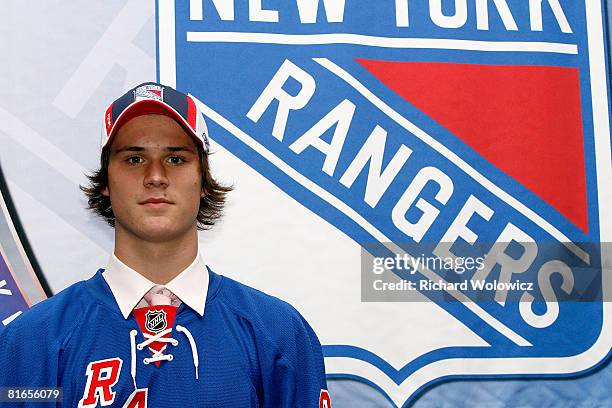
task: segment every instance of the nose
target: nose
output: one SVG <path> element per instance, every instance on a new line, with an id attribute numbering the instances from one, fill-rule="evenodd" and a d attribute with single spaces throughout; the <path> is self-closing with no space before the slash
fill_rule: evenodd
<path id="1" fill-rule="evenodd" d="M 156 160 L 151 161 L 146 170 L 146 173 L 143 182 L 144 186 L 150 188 L 154 187 L 157 188 L 162 187 L 164 188 L 168 186 L 168 179 L 166 174 L 166 170 L 162 163 L 157 162 Z"/>

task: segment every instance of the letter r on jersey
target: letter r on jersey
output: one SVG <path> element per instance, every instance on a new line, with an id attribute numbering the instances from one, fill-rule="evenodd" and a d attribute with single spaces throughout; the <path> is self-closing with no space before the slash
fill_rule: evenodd
<path id="1" fill-rule="evenodd" d="M 79 403 L 79 408 L 94 407 L 100 404 L 100 406 L 109 406 L 114 402 L 116 393 L 112 391 L 112 387 L 117 383 L 122 365 L 122 360 L 119 358 L 108 359 L 95 361 L 89 363 L 86 371 L 87 381 L 83 396 Z"/>

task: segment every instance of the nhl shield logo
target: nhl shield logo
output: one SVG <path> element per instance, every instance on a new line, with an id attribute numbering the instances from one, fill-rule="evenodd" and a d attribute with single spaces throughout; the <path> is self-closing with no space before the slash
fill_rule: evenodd
<path id="1" fill-rule="evenodd" d="M 565 376 L 590 370 L 607 357 L 611 344 L 610 282 L 602 271 L 611 261 L 610 249 L 598 244 L 612 241 L 612 205 L 601 198 L 612 194 L 606 64 L 601 1 L 455 2 L 455 9 L 440 5 L 454 2 L 398 0 L 394 2 L 342 1 L 279 2 L 250 10 L 208 1 L 168 2 L 158 15 L 159 80 L 200 97 L 213 140 L 339 231 L 366 250 L 362 260 L 361 307 L 355 307 L 355 294 L 336 281 L 336 307 L 324 321 L 352 321 L 360 331 L 325 322 L 319 328 L 335 345 L 323 345 L 327 374 L 335 378 L 352 378 L 373 384 L 398 407 L 407 405 L 421 389 L 444 378 L 524 376 Z M 414 294 L 412 298 L 364 291 L 390 287 Z M 384 270 L 388 260 L 393 282 L 385 282 Z M 380 308 L 366 302 L 386 302 Z M 356 273 L 338 279 L 355 279 Z"/>
<path id="2" fill-rule="evenodd" d="M 149 331 L 156 334 L 166 329 L 168 325 L 167 318 L 167 313 L 163 310 L 151 310 L 146 312 L 145 317 L 145 328 Z"/>

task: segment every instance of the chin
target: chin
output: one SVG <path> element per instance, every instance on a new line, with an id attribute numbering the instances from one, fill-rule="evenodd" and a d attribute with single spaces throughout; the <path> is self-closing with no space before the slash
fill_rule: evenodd
<path id="1" fill-rule="evenodd" d="M 169 241 L 173 239 L 180 234 L 176 234 L 176 231 L 172 230 L 160 229 L 150 230 L 139 231 L 138 235 L 142 240 L 150 242 L 160 242 Z"/>
<path id="2" fill-rule="evenodd" d="M 151 242 L 162 242 L 172 240 L 185 234 L 191 229 L 191 226 L 187 226 L 179 225 L 176 221 L 168 220 L 162 220 L 159 219 L 155 220 L 151 220 L 139 224 L 137 228 L 130 228 L 133 234 L 143 240 Z"/>

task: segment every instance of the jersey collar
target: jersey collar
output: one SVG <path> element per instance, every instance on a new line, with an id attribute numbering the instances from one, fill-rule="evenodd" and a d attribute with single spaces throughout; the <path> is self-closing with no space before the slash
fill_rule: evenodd
<path id="1" fill-rule="evenodd" d="M 127 318 L 143 297 L 156 284 L 122 262 L 113 253 L 110 257 L 106 270 L 102 274 L 111 290 L 124 318 Z M 164 286 L 175 294 L 180 300 L 203 317 L 209 282 L 209 274 L 202 257 L 199 252 L 192 263 L 178 275 Z"/>

